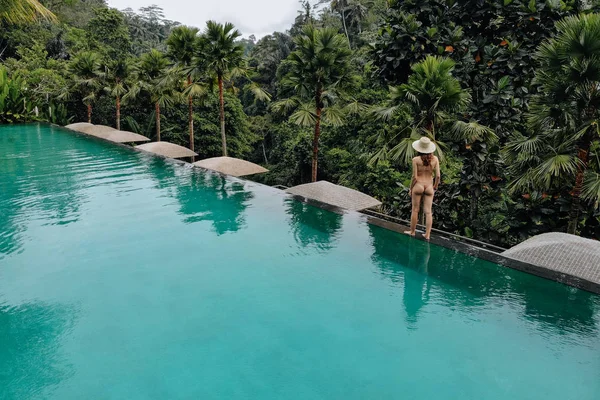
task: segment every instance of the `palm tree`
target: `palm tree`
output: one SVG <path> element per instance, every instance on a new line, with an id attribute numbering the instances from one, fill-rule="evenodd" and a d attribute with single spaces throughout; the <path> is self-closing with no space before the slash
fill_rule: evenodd
<path id="1" fill-rule="evenodd" d="M 193 76 L 197 74 L 196 64 L 193 63 L 196 52 L 198 41 L 198 29 L 184 26 L 180 26 L 173 29 L 167 41 L 168 51 L 169 58 L 174 62 L 175 66 L 183 71 L 186 76 L 186 92 L 188 95 L 188 109 L 189 141 L 190 150 L 194 151 L 194 126 L 193 103 L 193 93 L 197 94 L 199 90 L 203 92 L 202 87 L 197 86 L 196 91 L 193 90 Z"/>
<path id="2" fill-rule="evenodd" d="M 328 28 L 322 29 L 316 29 L 311 25 L 307 25 L 295 40 L 296 50 L 289 55 L 286 61 L 289 71 L 282 81 L 282 86 L 291 93 L 296 94 L 288 98 L 277 102 L 273 105 L 274 111 L 285 112 L 296 110 L 291 116 L 292 121 L 300 125 L 314 126 L 312 170 L 311 178 L 314 183 L 317 179 L 319 141 L 322 122 L 341 125 L 345 112 L 353 110 L 358 111 L 361 107 L 355 103 L 350 103 L 350 106 L 342 107 L 336 104 L 346 94 L 346 90 L 353 86 L 355 76 L 351 73 L 350 60 L 351 52 L 343 36 L 338 34 L 336 30 Z"/>
<path id="3" fill-rule="evenodd" d="M 116 104 L 116 126 L 117 130 L 120 130 L 121 114 L 121 97 L 126 94 L 128 89 L 128 83 L 127 81 L 131 74 L 131 60 L 120 58 L 109 63 L 107 67 L 107 80 L 110 85 L 104 89 L 115 98 Z"/>
<path id="4" fill-rule="evenodd" d="M 346 12 L 349 7 L 349 0 L 331 0 L 331 9 L 336 11 L 340 13 L 340 15 L 343 25 L 344 31 L 348 42 L 348 46 L 351 50 L 351 45 L 349 33 L 347 27 L 346 16 Z"/>
<path id="5" fill-rule="evenodd" d="M 41 20 L 55 21 L 56 19 L 55 15 L 37 0 L 0 0 L 0 23 L 15 24 L 20 24 L 33 22 Z"/>
<path id="6" fill-rule="evenodd" d="M 375 0 L 350 0 L 348 7 L 348 17 L 351 22 L 351 26 L 355 26 L 359 34 L 362 33 L 362 26 L 363 22 L 368 18 L 369 10 L 375 6 Z"/>
<path id="7" fill-rule="evenodd" d="M 175 77 L 168 68 L 169 62 L 165 55 L 156 49 L 154 49 L 149 52 L 144 54 L 140 58 L 140 63 L 136 68 L 135 77 L 135 81 L 128 92 L 123 97 L 123 101 L 129 101 L 143 92 L 148 94 L 155 107 L 155 125 L 157 142 L 161 140 L 161 128 L 160 124 L 161 112 L 161 108 L 172 105 L 177 96 L 175 89 L 176 86 Z"/>
<path id="8" fill-rule="evenodd" d="M 497 140 L 495 133 L 490 128 L 480 125 L 476 122 L 465 122 L 460 120 L 459 115 L 470 105 L 471 97 L 467 90 L 462 89 L 458 80 L 452 74 L 455 64 L 451 59 L 429 56 L 422 61 L 412 66 L 412 73 L 406 83 L 399 86 L 390 88 L 389 102 L 386 106 L 375 108 L 375 114 L 385 120 L 389 120 L 399 114 L 403 114 L 409 120 L 404 128 L 391 137 L 379 137 L 375 139 L 381 144 L 381 148 L 371 159 L 372 163 L 389 159 L 396 160 L 401 159 L 405 163 L 410 163 L 415 154 L 411 145 L 413 141 L 422 136 L 427 136 L 435 143 L 437 148 L 436 152 L 440 159 L 444 159 L 443 151 L 447 146 L 443 139 L 447 139 L 471 143 L 478 141 L 489 143 Z"/>
<path id="9" fill-rule="evenodd" d="M 227 146 L 225 128 L 224 101 L 224 80 L 239 73 L 239 69 L 244 66 L 244 60 L 243 58 L 244 50 L 243 46 L 235 41 L 241 36 L 239 31 L 235 29 L 233 24 L 229 23 L 221 24 L 214 21 L 208 21 L 206 29 L 200 40 L 200 54 L 197 58 L 198 62 L 205 63 L 207 70 L 212 72 L 216 76 L 219 90 L 220 112 L 220 120 L 223 155 L 227 157 Z"/>
<path id="10" fill-rule="evenodd" d="M 516 178 L 511 185 L 511 190 L 523 192 L 530 190 L 548 191 L 553 189 L 558 191 L 568 185 L 572 187 L 571 196 L 572 200 L 567 231 L 574 235 L 577 231 L 581 199 L 600 203 L 600 164 L 596 150 L 600 144 L 598 131 L 600 96 L 600 14 L 591 14 L 567 17 L 556 24 L 557 35 L 541 44 L 536 55 L 540 65 L 536 73 L 535 81 L 540 85 L 539 94 L 532 99 L 528 121 L 533 134 L 529 137 L 515 134 L 504 150 L 507 164 Z"/>
<path id="11" fill-rule="evenodd" d="M 70 63 L 69 70 L 73 77 L 73 86 L 58 97 L 63 98 L 69 98 L 72 90 L 79 93 L 83 96 L 83 101 L 87 108 L 87 114 L 88 122 L 91 124 L 92 106 L 102 86 L 102 80 L 105 75 L 101 68 L 101 58 L 99 54 L 92 52 L 86 51 L 81 53 Z"/>

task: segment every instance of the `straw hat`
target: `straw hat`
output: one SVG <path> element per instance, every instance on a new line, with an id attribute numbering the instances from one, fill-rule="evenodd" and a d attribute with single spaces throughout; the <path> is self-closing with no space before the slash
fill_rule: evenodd
<path id="1" fill-rule="evenodd" d="M 436 145 L 428 138 L 426 137 L 422 137 L 418 140 L 413 142 L 412 146 L 417 152 L 425 154 L 433 153 L 436 149 Z"/>

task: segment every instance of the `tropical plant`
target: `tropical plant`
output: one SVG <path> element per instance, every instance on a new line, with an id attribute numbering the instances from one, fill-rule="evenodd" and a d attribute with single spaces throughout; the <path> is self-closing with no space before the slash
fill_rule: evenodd
<path id="1" fill-rule="evenodd" d="M 0 0 L 0 23 L 15 24 L 23 24 L 43 20 L 55 21 L 56 19 L 55 15 L 37 0 Z"/>
<path id="2" fill-rule="evenodd" d="M 411 145 L 412 141 L 424 136 L 429 137 L 437 146 L 436 154 L 444 161 L 444 151 L 449 146 L 443 139 L 471 144 L 476 141 L 492 142 L 498 139 L 492 130 L 473 121 L 467 122 L 460 120 L 461 113 L 466 110 L 471 100 L 470 94 L 462 88 L 459 81 L 452 74 L 455 64 L 451 59 L 432 56 L 428 56 L 422 61 L 413 65 L 411 74 L 407 83 L 390 88 L 390 101 L 385 107 L 377 107 L 373 110 L 380 118 L 389 121 L 397 114 L 404 113 L 408 118 L 408 122 L 398 130 L 396 134 L 383 140 L 376 138 L 382 144 L 379 151 L 374 154 L 371 160 L 374 163 L 387 160 L 401 160 L 405 164 L 409 164 L 415 153 Z"/>
<path id="3" fill-rule="evenodd" d="M 224 81 L 240 74 L 240 70 L 244 65 L 244 47 L 235 40 L 241 36 L 239 31 L 235 29 L 234 25 L 230 23 L 221 24 L 214 21 L 208 21 L 207 26 L 199 42 L 199 54 L 196 58 L 196 64 L 206 68 L 210 73 L 214 74 L 217 80 L 219 93 L 220 111 L 220 120 L 222 147 L 223 155 L 227 157 L 227 144 L 225 128 L 224 95 Z"/>
<path id="4" fill-rule="evenodd" d="M 6 68 L 0 65 L 0 123 L 12 123 L 25 122 L 32 119 L 33 115 L 32 110 L 32 106 L 25 96 L 26 88 L 26 83 L 21 77 L 17 76 L 9 77 Z"/>
<path id="5" fill-rule="evenodd" d="M 581 200 L 600 203 L 600 165 L 598 152 L 600 148 L 600 137 L 598 133 L 600 94 L 600 14 L 569 16 L 555 24 L 559 34 L 541 44 L 536 55 L 539 65 L 535 80 L 541 92 L 532 99 L 528 122 L 533 134 L 529 137 L 516 133 L 505 149 L 506 162 L 514 176 L 511 190 L 527 193 L 534 190 L 545 192 L 554 190 L 560 192 L 562 188 L 571 186 L 571 204 L 567 231 L 574 235 L 578 229 Z"/>
<path id="6" fill-rule="evenodd" d="M 116 129 L 121 130 L 121 103 L 122 97 L 128 92 L 128 79 L 130 78 L 132 66 L 132 61 L 129 59 L 123 58 L 119 58 L 110 62 L 106 67 L 107 73 L 107 87 L 105 87 L 105 91 L 115 98 L 116 114 Z"/>
<path id="7" fill-rule="evenodd" d="M 185 26 L 175 27 L 167 40 L 168 52 L 168 56 L 174 63 L 176 68 L 179 68 L 185 75 L 186 80 L 185 87 L 185 93 L 187 94 L 188 104 L 189 147 L 194 152 L 194 124 L 193 101 L 194 96 L 202 95 L 206 93 L 205 87 L 193 79 L 205 71 L 198 69 L 198 63 L 194 63 L 194 57 L 196 53 L 198 42 L 198 29 Z"/>
<path id="8" fill-rule="evenodd" d="M 134 80 L 129 91 L 123 97 L 123 101 L 128 102 L 137 97 L 142 93 L 148 94 L 155 108 L 155 128 L 157 141 L 161 141 L 161 109 L 166 107 L 172 105 L 177 98 L 176 83 L 176 77 L 169 69 L 169 61 L 163 53 L 155 49 L 142 55 L 139 64 L 135 67 Z"/>
<path id="9" fill-rule="evenodd" d="M 284 113 L 294 111 L 290 118 L 296 124 L 304 126 L 314 126 L 312 167 L 311 178 L 314 183 L 317 179 L 319 144 L 322 122 L 337 125 L 342 124 L 344 115 L 349 112 L 358 112 L 362 108 L 357 102 L 351 102 L 345 107 L 340 106 L 340 102 L 355 83 L 355 77 L 350 66 L 351 52 L 343 36 L 338 34 L 336 30 L 328 28 L 318 29 L 311 25 L 307 25 L 295 40 L 296 48 L 288 57 L 286 61 L 287 74 L 280 82 L 287 94 L 295 94 L 273 104 L 273 110 Z"/>
<path id="10" fill-rule="evenodd" d="M 105 75 L 101 68 L 101 60 L 100 55 L 94 52 L 85 51 L 79 54 L 69 65 L 69 70 L 73 77 L 72 86 L 63 92 L 59 97 L 63 99 L 69 99 L 74 91 L 80 94 L 83 102 L 87 108 L 87 118 L 89 123 L 91 123 L 92 111 L 92 107 L 102 86 L 102 81 Z"/>

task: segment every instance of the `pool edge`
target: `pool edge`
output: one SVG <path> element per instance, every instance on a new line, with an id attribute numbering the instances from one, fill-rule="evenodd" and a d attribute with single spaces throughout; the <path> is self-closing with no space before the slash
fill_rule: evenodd
<path id="1" fill-rule="evenodd" d="M 432 232 L 430 243 L 453 250 L 509 268 L 550 280 L 596 294 L 600 296 L 600 284 L 572 275 L 506 257 L 495 251 L 471 244 L 452 239 L 442 231 Z M 343 209 L 339 207 L 301 196 L 289 194 L 282 190 L 264 184 L 240 177 L 236 177 L 208 169 L 179 160 L 146 151 L 126 144 L 113 142 L 109 140 L 90 135 L 61 126 L 53 124 L 49 125 L 83 137 L 90 138 L 131 150 L 160 158 L 170 163 L 188 168 L 195 168 L 233 180 L 241 181 L 271 189 L 278 192 L 286 198 L 290 198 L 315 207 L 339 214 L 356 213 L 367 223 L 401 234 L 409 228 L 405 225 L 362 212 Z M 422 235 L 418 235 L 413 239 L 425 241 Z M 496 246 L 488 246 L 492 249 Z"/>

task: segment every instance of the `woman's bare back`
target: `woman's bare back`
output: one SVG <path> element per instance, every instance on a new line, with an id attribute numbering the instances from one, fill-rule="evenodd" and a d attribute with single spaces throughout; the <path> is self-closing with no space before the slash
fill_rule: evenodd
<path id="1" fill-rule="evenodd" d="M 429 165 L 425 165 L 421 157 L 416 157 L 412 160 L 416 167 L 416 171 L 415 178 L 416 182 L 426 187 L 432 187 L 434 182 L 434 172 L 439 163 L 438 157 L 433 156 Z"/>

